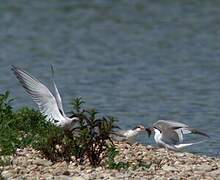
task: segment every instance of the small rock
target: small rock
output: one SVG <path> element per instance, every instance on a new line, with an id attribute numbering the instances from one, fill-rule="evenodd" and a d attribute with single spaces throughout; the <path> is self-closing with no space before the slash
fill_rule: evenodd
<path id="1" fill-rule="evenodd" d="M 86 173 L 90 174 L 92 171 L 92 169 L 88 169 L 87 171 L 86 169 Z"/>
<path id="2" fill-rule="evenodd" d="M 98 172 L 102 170 L 102 167 L 98 167 L 94 169 L 97 171 Z"/>
<path id="3" fill-rule="evenodd" d="M 74 176 L 70 178 L 73 178 L 71 179 L 78 180 L 86 180 L 80 176 Z"/>
<path id="4" fill-rule="evenodd" d="M 72 177 L 66 176 L 64 175 L 59 175 L 61 176 L 57 176 L 53 177 L 53 180 L 71 180 L 73 179 L 76 180 Z"/>
<path id="5" fill-rule="evenodd" d="M 209 172 L 209 175 L 213 177 L 220 177 L 220 169 L 219 169 Z"/>
<path id="6" fill-rule="evenodd" d="M 3 171 L 1 174 L 1 176 L 5 179 L 7 179 L 11 178 L 16 175 L 16 170 L 12 169 L 12 170 Z"/>
<path id="7" fill-rule="evenodd" d="M 70 172 L 68 171 L 66 171 L 62 174 L 68 176 L 70 175 Z"/>
<path id="8" fill-rule="evenodd" d="M 45 159 L 35 159 L 34 161 L 33 159 L 33 164 L 44 166 L 51 166 L 52 164 L 52 162 Z"/>
<path id="9" fill-rule="evenodd" d="M 175 171 L 178 170 L 174 167 L 166 165 L 165 165 L 161 168 L 165 171 Z"/>
<path id="10" fill-rule="evenodd" d="M 195 166 L 194 170 L 199 171 L 208 172 L 212 170 L 212 166 L 207 164 L 204 164 L 200 165 L 196 165 L 196 168 Z"/>

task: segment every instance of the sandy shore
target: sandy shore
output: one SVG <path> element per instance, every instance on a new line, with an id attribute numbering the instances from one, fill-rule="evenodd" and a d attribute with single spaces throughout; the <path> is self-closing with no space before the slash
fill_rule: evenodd
<path id="1" fill-rule="evenodd" d="M 129 168 L 120 170 L 110 169 L 103 162 L 101 166 L 96 168 L 93 168 L 86 163 L 85 165 L 80 165 L 75 162 L 66 163 L 66 162 L 53 163 L 43 158 L 41 154 L 31 148 L 26 148 L 18 151 L 12 158 L 11 165 L 1 167 L 2 171 L 1 175 L 5 179 L 63 179 L 67 180 L 72 179 L 76 180 L 91 179 L 220 179 L 220 159 L 211 157 L 196 155 L 189 153 L 181 152 L 165 151 L 165 149 L 160 149 L 138 144 L 130 145 L 126 143 L 115 143 L 120 153 L 116 158 L 116 162 L 125 162 L 130 164 Z"/>

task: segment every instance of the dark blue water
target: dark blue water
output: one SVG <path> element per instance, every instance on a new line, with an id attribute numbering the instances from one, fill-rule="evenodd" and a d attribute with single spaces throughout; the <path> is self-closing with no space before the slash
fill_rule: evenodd
<path id="1" fill-rule="evenodd" d="M 158 119 L 168 119 L 184 122 L 205 131 L 211 136 L 210 140 L 200 145 L 189 148 L 188 151 L 212 155 L 218 155 L 220 148 L 220 60 L 220 16 L 219 11 L 220 5 L 219 1 L 184 1 L 172 0 L 164 1 L 136 0 L 132 1 L 118 0 L 69 1 L 53 0 L 40 0 L 36 1 L 20 0 L 0 0 L 0 92 L 10 90 L 12 96 L 16 98 L 13 105 L 16 108 L 27 105 L 37 108 L 28 95 L 26 95 L 10 70 L 10 64 L 22 67 L 49 85 L 51 76 L 49 65 L 54 64 L 56 82 L 63 98 L 64 107 L 67 112 L 71 110 L 70 102 L 72 98 L 81 96 L 86 100 L 88 107 L 94 107 L 103 114 L 117 116 L 121 128 L 131 128 L 137 124 L 150 125 Z M 152 140 L 143 135 L 140 140 L 144 143 L 153 143 Z"/>

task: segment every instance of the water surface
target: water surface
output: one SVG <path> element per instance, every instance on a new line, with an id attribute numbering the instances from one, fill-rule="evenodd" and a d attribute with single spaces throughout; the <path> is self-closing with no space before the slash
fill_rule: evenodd
<path id="1" fill-rule="evenodd" d="M 164 1 L 136 0 L 132 1 L 116 0 L 71 1 L 47 0 L 30 1 L 26 0 L 2 0 L 0 7 L 0 92 L 10 90 L 12 96 L 16 98 L 13 105 L 16 109 L 26 105 L 37 108 L 30 97 L 26 95 L 10 70 L 11 64 L 24 68 L 40 79 L 48 85 L 51 83 L 50 78 L 49 65 L 54 64 L 56 81 L 63 98 L 64 107 L 67 112 L 71 110 L 70 102 L 72 98 L 82 96 L 87 102 L 88 107 L 94 107 L 103 114 L 117 117 L 122 128 L 131 128 L 137 124 L 150 125 L 158 119 L 165 119 L 181 121 L 204 130 L 210 135 L 211 139 L 197 147 L 195 146 L 187 150 L 194 152 L 218 156 L 220 148 L 220 124 L 219 120 L 220 96 L 220 18 L 219 11 L 220 5 L 219 1 Z M 153 143 L 153 141 L 142 135 L 139 140 L 143 143 Z"/>

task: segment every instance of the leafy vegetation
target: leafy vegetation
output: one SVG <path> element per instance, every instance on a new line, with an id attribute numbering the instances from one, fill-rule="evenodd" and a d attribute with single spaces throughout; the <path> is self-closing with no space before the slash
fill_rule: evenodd
<path id="1" fill-rule="evenodd" d="M 115 125 L 116 120 L 112 117 L 109 116 L 105 117 L 98 117 L 97 111 L 93 109 L 83 109 L 82 106 L 85 105 L 81 98 L 76 98 L 72 103 L 73 107 L 72 116 L 75 116 L 79 118 L 78 126 L 74 128 L 71 132 L 60 128 L 46 121 L 39 111 L 27 108 L 23 108 L 17 111 L 13 111 L 11 104 L 12 99 L 9 98 L 9 91 L 4 94 L 0 94 L 0 156 L 13 154 L 17 148 L 22 148 L 29 145 L 36 149 L 41 151 L 45 156 L 47 158 L 53 161 L 59 161 L 63 160 L 67 161 L 71 161 L 73 156 L 77 161 L 82 162 L 86 159 L 88 159 L 91 165 L 96 166 L 100 164 L 104 157 L 106 157 L 109 146 L 114 147 L 112 142 L 110 136 L 114 128 L 118 128 Z"/>
<path id="2" fill-rule="evenodd" d="M 82 98 L 78 98 L 73 101 L 73 109 L 75 109 L 76 110 L 72 112 L 75 116 L 79 118 L 79 120 L 80 126 L 74 130 L 81 132 L 80 133 L 78 137 L 74 138 L 75 142 L 76 150 L 78 150 L 75 157 L 81 157 L 81 153 L 85 153 L 88 158 L 91 164 L 95 166 L 99 164 L 101 161 L 106 155 L 106 151 L 110 142 L 113 146 L 113 143 L 110 138 L 110 134 L 111 134 L 113 129 L 116 128 L 115 123 L 116 120 L 112 117 L 103 117 L 99 118 L 97 117 L 98 113 L 95 109 L 87 110 L 86 110 L 81 107 L 84 103 L 81 99 Z"/>
<path id="3" fill-rule="evenodd" d="M 107 164 L 108 168 L 113 169 L 118 169 L 116 170 L 124 169 L 128 169 L 126 168 L 130 167 L 130 165 L 127 161 L 127 163 L 123 162 L 115 162 L 115 158 L 119 153 L 119 151 L 114 147 L 116 146 L 110 146 L 108 149 L 107 153 L 108 155 Z"/>
<path id="4" fill-rule="evenodd" d="M 134 164 L 130 162 L 121 162 L 123 161 L 116 162 L 115 159 L 119 154 L 119 152 L 116 148 L 115 146 L 109 146 L 108 150 L 107 151 L 107 158 L 106 163 L 107 167 L 111 169 L 115 169 L 118 170 L 131 168 L 133 170 L 137 170 L 135 169 L 141 168 L 145 170 L 148 170 L 152 165 L 153 164 L 158 164 L 158 162 L 151 162 L 147 163 L 141 160 L 137 160 L 138 162 Z"/>
<path id="5" fill-rule="evenodd" d="M 12 99 L 9 99 L 9 93 L 8 91 L 4 94 L 0 94 L 0 138 L 0 155 L 8 155 L 13 153 L 18 146 L 18 145 L 20 141 L 19 137 L 20 134 L 15 131 L 12 126 L 13 126 L 14 123 L 12 122 L 14 118 L 14 114 L 10 105 Z"/>

